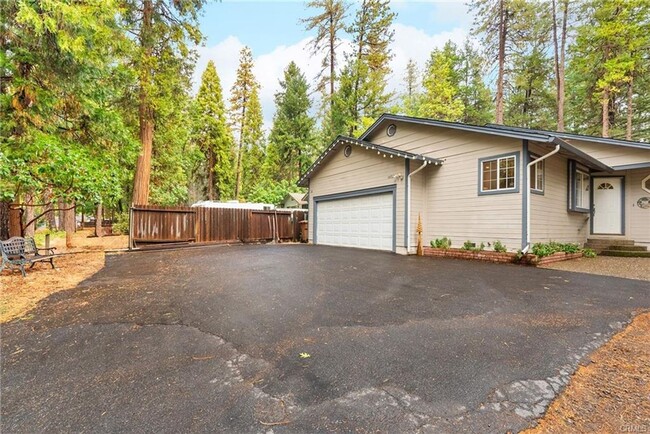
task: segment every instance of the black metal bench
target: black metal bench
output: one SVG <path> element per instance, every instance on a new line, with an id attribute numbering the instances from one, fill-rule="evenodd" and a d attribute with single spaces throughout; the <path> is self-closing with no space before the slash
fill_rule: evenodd
<path id="1" fill-rule="evenodd" d="M 30 269 L 38 262 L 49 262 L 54 270 L 55 267 L 53 261 L 55 256 L 54 252 L 55 248 L 47 248 L 45 249 L 37 248 L 33 238 L 13 237 L 5 241 L 0 241 L 0 251 L 1 255 L 0 272 L 6 267 L 19 268 L 24 278 L 26 276 L 25 269 L 25 265 L 30 264 Z M 39 252 L 46 252 L 44 255 Z"/>

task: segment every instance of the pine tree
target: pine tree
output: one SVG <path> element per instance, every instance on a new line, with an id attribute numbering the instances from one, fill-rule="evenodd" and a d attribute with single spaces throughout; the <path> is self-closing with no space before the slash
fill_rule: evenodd
<path id="1" fill-rule="evenodd" d="M 443 49 L 436 49 L 432 51 L 426 69 L 423 80 L 423 86 L 424 90 L 418 110 L 419 116 L 451 121 L 458 121 L 463 115 L 465 108 L 459 94 L 459 77 L 456 68 L 458 61 L 455 44 L 448 42 Z"/>
<path id="2" fill-rule="evenodd" d="M 459 51 L 459 73 L 460 77 L 459 96 L 464 106 L 464 111 L 460 121 L 471 124 L 482 125 L 489 123 L 494 118 L 492 100 L 492 95 L 484 80 L 486 61 L 479 51 L 472 46 L 470 40 L 466 40 L 463 49 Z"/>
<path id="3" fill-rule="evenodd" d="M 390 9 L 388 0 L 363 0 L 356 14 L 354 22 L 348 30 L 353 36 L 353 52 L 347 57 L 344 71 L 348 74 L 352 88 L 335 97 L 335 101 L 332 105 L 332 110 L 343 109 L 343 113 L 333 113 L 332 118 L 344 117 L 348 135 L 355 135 L 362 126 L 378 116 L 384 111 L 391 96 L 386 90 L 387 78 L 391 71 L 389 63 L 393 56 L 390 46 L 394 36 L 394 32 L 391 27 L 396 15 Z M 341 76 L 341 87 L 345 78 Z"/>
<path id="4" fill-rule="evenodd" d="M 243 196 L 247 197 L 261 179 L 263 162 L 265 157 L 265 139 L 263 129 L 263 120 L 262 109 L 258 93 L 259 86 L 252 86 L 243 123 L 242 144 L 243 144 L 242 157 L 242 184 L 241 191 Z"/>
<path id="5" fill-rule="evenodd" d="M 419 87 L 419 73 L 417 64 L 413 59 L 409 59 L 406 68 L 404 79 L 404 84 L 405 90 L 402 96 L 401 107 L 401 111 L 408 116 L 416 116 L 418 111 Z"/>
<path id="6" fill-rule="evenodd" d="M 123 5 L 125 25 L 138 43 L 134 64 L 139 79 L 138 92 L 138 108 L 139 134 L 141 149 L 135 172 L 133 194 L 133 204 L 148 204 L 156 113 L 156 109 L 162 104 L 167 103 L 177 95 L 177 90 L 167 85 L 167 79 L 175 81 L 179 75 L 189 75 L 188 62 L 192 55 L 189 43 L 199 44 L 202 37 L 197 24 L 197 15 L 203 4 L 203 0 L 196 0 L 188 2 L 141 0 L 126 0 Z"/>
<path id="7" fill-rule="evenodd" d="M 236 138 L 235 185 L 234 198 L 239 199 L 242 189 L 242 162 L 243 156 L 251 139 L 251 132 L 254 130 L 247 126 L 247 122 L 251 117 L 247 112 L 249 109 L 251 96 L 260 87 L 253 74 L 253 61 L 251 49 L 245 46 L 240 53 L 240 61 L 235 82 L 231 88 L 230 105 L 230 116 L 231 126 Z"/>
<path id="8" fill-rule="evenodd" d="M 193 125 L 193 138 L 205 155 L 207 178 L 207 196 L 209 200 L 223 200 L 230 199 L 233 195 L 233 138 L 227 123 L 225 107 L 223 99 L 221 83 L 213 61 L 209 61 L 203 74 L 200 88 L 196 98 L 196 108 Z"/>
<path id="9" fill-rule="evenodd" d="M 284 79 L 280 81 L 280 90 L 275 96 L 276 111 L 272 128 L 269 139 L 266 167 L 271 179 L 277 181 L 286 180 L 295 183 L 311 162 L 315 152 L 314 129 L 315 122 L 309 115 L 311 104 L 309 97 L 309 88 L 306 78 L 294 62 L 291 62 L 284 72 Z"/>
<path id="10" fill-rule="evenodd" d="M 319 76 L 318 88 L 323 94 L 328 96 L 326 99 L 330 104 L 331 109 L 332 99 L 335 92 L 337 57 L 337 50 L 341 43 L 341 34 L 345 29 L 345 19 L 348 6 L 342 0 L 313 0 L 306 4 L 310 8 L 318 9 L 318 14 L 302 21 L 304 22 L 308 31 L 316 29 L 317 33 L 312 43 L 312 52 L 315 56 L 323 54 Z"/>

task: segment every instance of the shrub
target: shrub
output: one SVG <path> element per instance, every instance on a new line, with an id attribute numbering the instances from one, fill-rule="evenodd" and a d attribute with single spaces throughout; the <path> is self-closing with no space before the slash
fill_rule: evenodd
<path id="1" fill-rule="evenodd" d="M 446 249 L 450 248 L 452 243 L 450 238 L 445 237 L 430 241 L 431 247 L 435 248 Z"/>
<path id="2" fill-rule="evenodd" d="M 568 243 L 562 245 L 561 250 L 562 251 L 569 254 L 576 253 L 580 252 L 581 250 L 580 246 L 577 244 Z"/>
<path id="3" fill-rule="evenodd" d="M 469 240 L 465 241 L 461 248 L 463 250 L 473 250 L 475 247 L 475 243 Z"/>
<path id="4" fill-rule="evenodd" d="M 596 253 L 593 249 L 587 248 L 586 248 L 582 250 L 584 258 L 585 257 L 590 258 L 594 258 L 598 255 Z"/>
<path id="5" fill-rule="evenodd" d="M 500 242 L 502 241 L 497 240 L 496 242 L 495 240 L 493 247 L 494 251 L 501 253 L 503 253 L 507 252 L 507 249 L 505 245 Z"/>
<path id="6" fill-rule="evenodd" d="M 559 252 L 563 252 L 568 254 L 577 253 L 581 252 L 582 250 L 578 244 L 570 243 L 560 243 L 552 241 L 548 243 L 537 243 L 533 244 L 531 251 L 535 256 L 542 257 L 549 256 L 555 253 Z"/>
<path id="7" fill-rule="evenodd" d="M 129 212 L 124 212 L 117 215 L 116 220 L 112 225 L 112 234 L 118 234 L 125 235 L 129 233 Z"/>

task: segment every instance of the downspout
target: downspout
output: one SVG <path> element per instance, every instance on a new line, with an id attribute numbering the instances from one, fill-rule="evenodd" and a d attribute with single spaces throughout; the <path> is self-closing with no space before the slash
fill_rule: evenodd
<path id="1" fill-rule="evenodd" d="M 406 217 L 407 225 L 406 223 L 407 233 L 407 254 L 410 254 L 411 243 L 410 232 L 410 226 L 411 204 L 411 176 L 417 173 L 423 169 L 428 165 L 428 161 L 425 160 L 423 164 L 417 169 L 409 174 L 406 181 L 407 183 L 406 187 L 407 189 L 407 204 Z"/>
<path id="2" fill-rule="evenodd" d="M 525 254 L 529 251 L 531 244 L 531 233 L 530 229 L 531 225 L 531 187 L 530 189 L 531 181 L 531 167 L 536 164 L 559 152 L 562 145 L 557 144 L 554 150 L 528 163 L 526 167 L 526 190 L 524 193 L 526 196 L 526 220 L 525 224 L 526 236 L 526 245 L 522 251 L 523 254 Z"/>

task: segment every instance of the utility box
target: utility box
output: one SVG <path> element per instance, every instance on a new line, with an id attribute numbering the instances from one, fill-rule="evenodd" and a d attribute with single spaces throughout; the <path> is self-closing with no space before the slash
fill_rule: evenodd
<path id="1" fill-rule="evenodd" d="M 308 242 L 308 222 L 307 220 L 303 220 L 299 222 L 300 226 L 300 234 L 301 242 L 306 243 Z"/>

